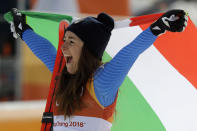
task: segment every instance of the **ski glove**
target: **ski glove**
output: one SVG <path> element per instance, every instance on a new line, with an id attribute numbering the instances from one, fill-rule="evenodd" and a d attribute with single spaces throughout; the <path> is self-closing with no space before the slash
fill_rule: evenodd
<path id="1" fill-rule="evenodd" d="M 184 31 L 185 27 L 187 26 L 188 18 L 187 14 L 183 11 L 185 10 L 181 10 L 175 9 L 177 10 L 171 10 L 162 15 L 157 21 L 152 24 L 151 24 L 150 28 L 153 34 L 157 36 L 161 35 L 161 34 L 165 33 L 166 30 L 172 32 L 180 32 Z"/>
<path id="2" fill-rule="evenodd" d="M 20 13 L 18 9 L 14 8 L 11 10 L 11 13 L 13 17 L 13 22 L 11 22 L 11 26 L 10 26 L 12 34 L 13 32 L 13 37 L 17 39 L 19 37 L 23 38 L 22 37 L 22 33 L 27 29 L 33 29 L 27 24 L 26 23 L 26 18 L 24 14 Z"/>

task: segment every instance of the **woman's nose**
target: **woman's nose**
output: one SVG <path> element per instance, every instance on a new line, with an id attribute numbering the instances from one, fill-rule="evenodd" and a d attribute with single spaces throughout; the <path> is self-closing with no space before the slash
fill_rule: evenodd
<path id="1" fill-rule="evenodd" d="M 62 49 L 68 49 L 68 44 L 66 42 L 62 45 Z"/>

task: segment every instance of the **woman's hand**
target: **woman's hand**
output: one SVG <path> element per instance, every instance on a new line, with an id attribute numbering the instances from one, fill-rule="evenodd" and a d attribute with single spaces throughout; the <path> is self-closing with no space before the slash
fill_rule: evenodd
<path id="1" fill-rule="evenodd" d="M 13 18 L 13 22 L 11 22 L 11 27 L 10 25 L 11 31 L 12 33 L 13 31 L 13 37 L 16 38 L 21 37 L 22 39 L 22 33 L 27 29 L 32 29 L 30 26 L 26 24 L 26 17 L 23 13 L 22 15 L 18 10 L 19 9 L 13 8 L 11 11 Z"/>
<path id="2" fill-rule="evenodd" d="M 184 10 L 180 10 L 176 9 L 178 10 L 171 10 L 167 12 L 163 15 L 155 22 L 152 24 L 151 24 L 150 28 L 153 34 L 157 36 L 161 35 L 161 34 L 165 33 L 166 30 L 172 32 L 180 32 L 184 31 L 184 30 L 187 25 L 188 19 L 188 17 Z"/>

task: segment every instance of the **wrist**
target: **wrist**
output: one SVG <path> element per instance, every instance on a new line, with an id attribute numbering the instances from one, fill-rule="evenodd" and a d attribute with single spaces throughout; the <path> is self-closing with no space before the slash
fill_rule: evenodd
<path id="1" fill-rule="evenodd" d="M 28 30 L 34 30 L 27 24 L 23 24 L 23 27 L 20 33 L 20 36 L 23 41 L 23 36 L 24 32 L 26 32 Z"/>
<path id="2" fill-rule="evenodd" d="M 158 36 L 165 33 L 166 30 L 165 29 L 162 25 L 163 24 L 160 24 L 157 20 L 155 23 L 151 24 L 150 29 L 153 34 L 153 35 Z"/>
<path id="3" fill-rule="evenodd" d="M 34 30 L 27 24 L 24 24 L 23 26 L 22 33 L 26 31 L 28 29 Z"/>

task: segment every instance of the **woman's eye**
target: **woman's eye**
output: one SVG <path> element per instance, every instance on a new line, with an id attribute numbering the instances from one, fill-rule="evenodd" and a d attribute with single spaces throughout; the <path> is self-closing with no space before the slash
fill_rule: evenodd
<path id="1" fill-rule="evenodd" d="M 63 40 L 64 43 L 66 41 L 64 36 L 62 40 Z"/>
<path id="2" fill-rule="evenodd" d="M 70 41 L 70 44 L 73 45 L 74 43 L 74 41 Z"/>

